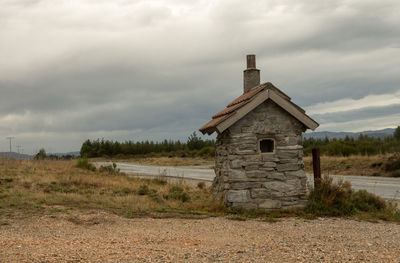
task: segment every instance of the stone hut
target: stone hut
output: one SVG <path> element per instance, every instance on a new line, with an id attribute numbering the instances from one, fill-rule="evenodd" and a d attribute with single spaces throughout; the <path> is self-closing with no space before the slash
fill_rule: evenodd
<path id="1" fill-rule="evenodd" d="M 315 130 L 319 124 L 305 114 L 304 110 L 292 102 L 290 97 L 269 82 L 260 84 L 260 71 L 256 68 L 255 55 L 247 55 L 247 68 L 244 72 L 244 90 L 243 94 L 228 104 L 226 108 L 213 116 L 212 120 L 199 129 L 204 134 L 211 134 L 217 131 L 216 147 L 215 178 L 213 184 L 216 195 L 222 198 L 228 207 L 242 207 L 246 209 L 256 208 L 261 209 L 283 209 L 304 207 L 307 199 L 307 178 L 304 172 L 302 138 L 302 133 L 308 129 Z"/>

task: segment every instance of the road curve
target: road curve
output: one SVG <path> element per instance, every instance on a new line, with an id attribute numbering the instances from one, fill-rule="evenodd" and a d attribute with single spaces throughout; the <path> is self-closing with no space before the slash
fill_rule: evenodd
<path id="1" fill-rule="evenodd" d="M 128 163 L 118 162 L 117 167 L 123 172 L 127 174 L 143 176 L 164 176 L 177 178 L 192 179 L 206 181 L 212 181 L 215 176 L 214 170 L 206 166 L 183 166 L 179 167 L 173 166 L 157 166 Z M 380 177 L 352 176 L 330 175 L 336 180 L 342 179 L 350 182 L 355 190 L 359 190 L 364 189 L 381 197 L 388 200 L 393 200 L 400 201 L 400 178 Z M 112 164 L 109 162 L 94 162 L 93 164 L 98 167 Z M 311 185 L 313 184 L 313 180 L 312 175 L 308 174 L 308 180 Z"/>

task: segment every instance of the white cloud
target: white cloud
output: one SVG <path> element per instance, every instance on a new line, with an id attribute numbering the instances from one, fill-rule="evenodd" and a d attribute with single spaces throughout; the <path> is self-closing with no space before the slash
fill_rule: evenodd
<path id="1" fill-rule="evenodd" d="M 391 94 L 371 95 L 366 96 L 360 99 L 349 99 L 347 98 L 335 101 L 319 103 L 315 105 L 309 106 L 307 108 L 307 113 L 311 115 L 314 114 L 324 114 L 328 113 L 341 112 L 353 110 L 357 110 L 370 107 L 386 107 L 392 105 L 400 104 L 400 90 L 395 93 Z"/>

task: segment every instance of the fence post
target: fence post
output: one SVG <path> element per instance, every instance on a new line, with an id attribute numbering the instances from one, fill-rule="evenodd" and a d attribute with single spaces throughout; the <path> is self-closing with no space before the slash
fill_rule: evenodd
<path id="1" fill-rule="evenodd" d="M 320 160 L 320 149 L 318 148 L 313 148 L 312 150 L 313 164 L 314 182 L 314 187 L 316 187 L 320 184 L 321 178 Z"/>

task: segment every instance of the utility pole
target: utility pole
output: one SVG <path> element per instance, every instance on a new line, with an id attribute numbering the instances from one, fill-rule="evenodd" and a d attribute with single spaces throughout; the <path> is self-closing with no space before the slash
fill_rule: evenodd
<path id="1" fill-rule="evenodd" d="M 8 138 L 5 138 L 9 140 L 10 150 L 10 155 L 12 151 L 12 139 L 16 138 L 14 137 L 6 137 Z"/>
<path id="2" fill-rule="evenodd" d="M 17 145 L 16 147 L 17 149 L 17 153 L 20 154 L 20 149 L 23 147 L 21 145 Z"/>

